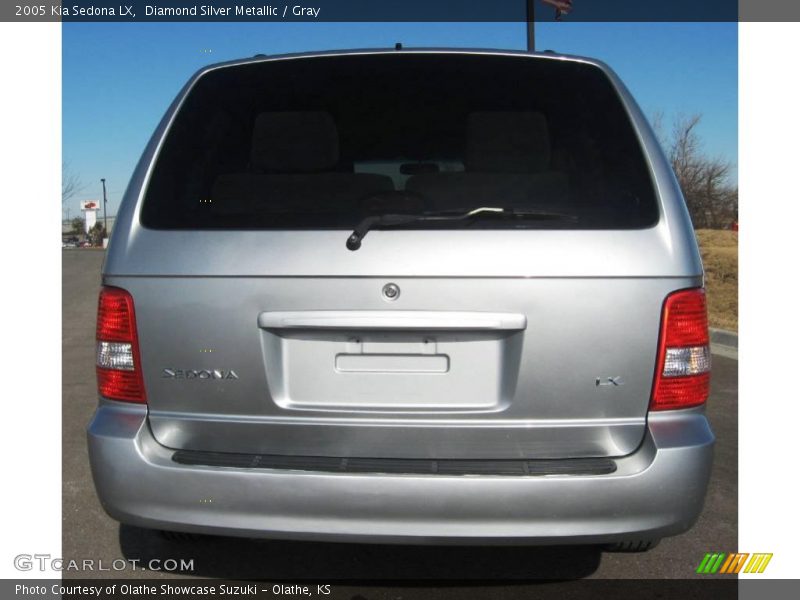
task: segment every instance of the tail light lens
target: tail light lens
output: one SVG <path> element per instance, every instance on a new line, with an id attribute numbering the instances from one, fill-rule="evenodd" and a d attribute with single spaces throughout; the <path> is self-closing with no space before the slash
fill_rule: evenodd
<path id="1" fill-rule="evenodd" d="M 667 297 L 663 305 L 656 372 L 650 406 L 650 410 L 664 410 L 688 408 L 701 405 L 706 402 L 709 393 L 711 358 L 710 352 L 705 289 L 697 288 L 675 292 Z"/>
<path id="2" fill-rule="evenodd" d="M 99 395 L 106 398 L 130 402 L 146 403 L 146 397 L 143 383 L 133 300 L 132 296 L 123 289 L 111 287 L 103 287 L 100 293 L 98 307 L 96 337 L 96 369 Z"/>

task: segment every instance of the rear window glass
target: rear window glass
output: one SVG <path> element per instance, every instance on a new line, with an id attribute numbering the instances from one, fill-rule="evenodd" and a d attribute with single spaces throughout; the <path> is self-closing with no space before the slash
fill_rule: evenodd
<path id="1" fill-rule="evenodd" d="M 176 116 L 160 152 L 147 189 L 141 217 L 144 226 L 163 229 L 349 229 L 368 215 L 391 213 L 457 213 L 485 206 L 544 213 L 554 218 L 532 219 L 485 218 L 418 222 L 402 225 L 411 228 L 521 228 L 624 229 L 649 227 L 657 221 L 658 210 L 649 170 L 632 124 L 607 76 L 596 66 L 552 59 L 466 54 L 398 54 L 332 56 L 270 61 L 216 69 L 200 77 Z"/>

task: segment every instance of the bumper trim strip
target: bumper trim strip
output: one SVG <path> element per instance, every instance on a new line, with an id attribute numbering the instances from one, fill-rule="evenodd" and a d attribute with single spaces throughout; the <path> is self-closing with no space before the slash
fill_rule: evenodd
<path id="1" fill-rule="evenodd" d="M 177 450 L 172 456 L 172 461 L 185 465 L 255 469 L 292 470 L 343 473 L 365 473 L 431 475 L 450 475 L 454 476 L 469 475 L 535 476 L 556 475 L 606 475 L 616 472 L 616 461 L 606 458 L 547 459 L 526 460 L 522 459 L 488 459 L 484 460 L 440 459 L 413 459 L 301 456 L 213 452 L 189 450 Z"/>

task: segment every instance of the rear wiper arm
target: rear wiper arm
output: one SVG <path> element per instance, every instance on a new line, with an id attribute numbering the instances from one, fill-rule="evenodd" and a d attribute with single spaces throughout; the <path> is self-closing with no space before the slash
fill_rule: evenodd
<path id="1" fill-rule="evenodd" d="M 443 221 L 457 221 L 470 219 L 482 216 L 493 216 L 514 217 L 532 219 L 577 219 L 574 215 L 553 212 L 495 207 L 482 207 L 460 212 L 449 211 L 412 214 L 385 214 L 368 216 L 361 220 L 347 239 L 346 246 L 349 250 L 354 251 L 359 249 L 364 238 L 370 230 L 379 227 L 387 227 L 404 225 L 416 222 Z"/>

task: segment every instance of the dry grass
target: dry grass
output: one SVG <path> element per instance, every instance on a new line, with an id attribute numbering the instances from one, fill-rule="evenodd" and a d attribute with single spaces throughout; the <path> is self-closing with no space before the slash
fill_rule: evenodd
<path id="1" fill-rule="evenodd" d="M 699 243 L 705 269 L 710 326 L 734 331 L 738 331 L 738 233 L 724 230 L 706 230 L 696 230 L 696 235 Z"/>

